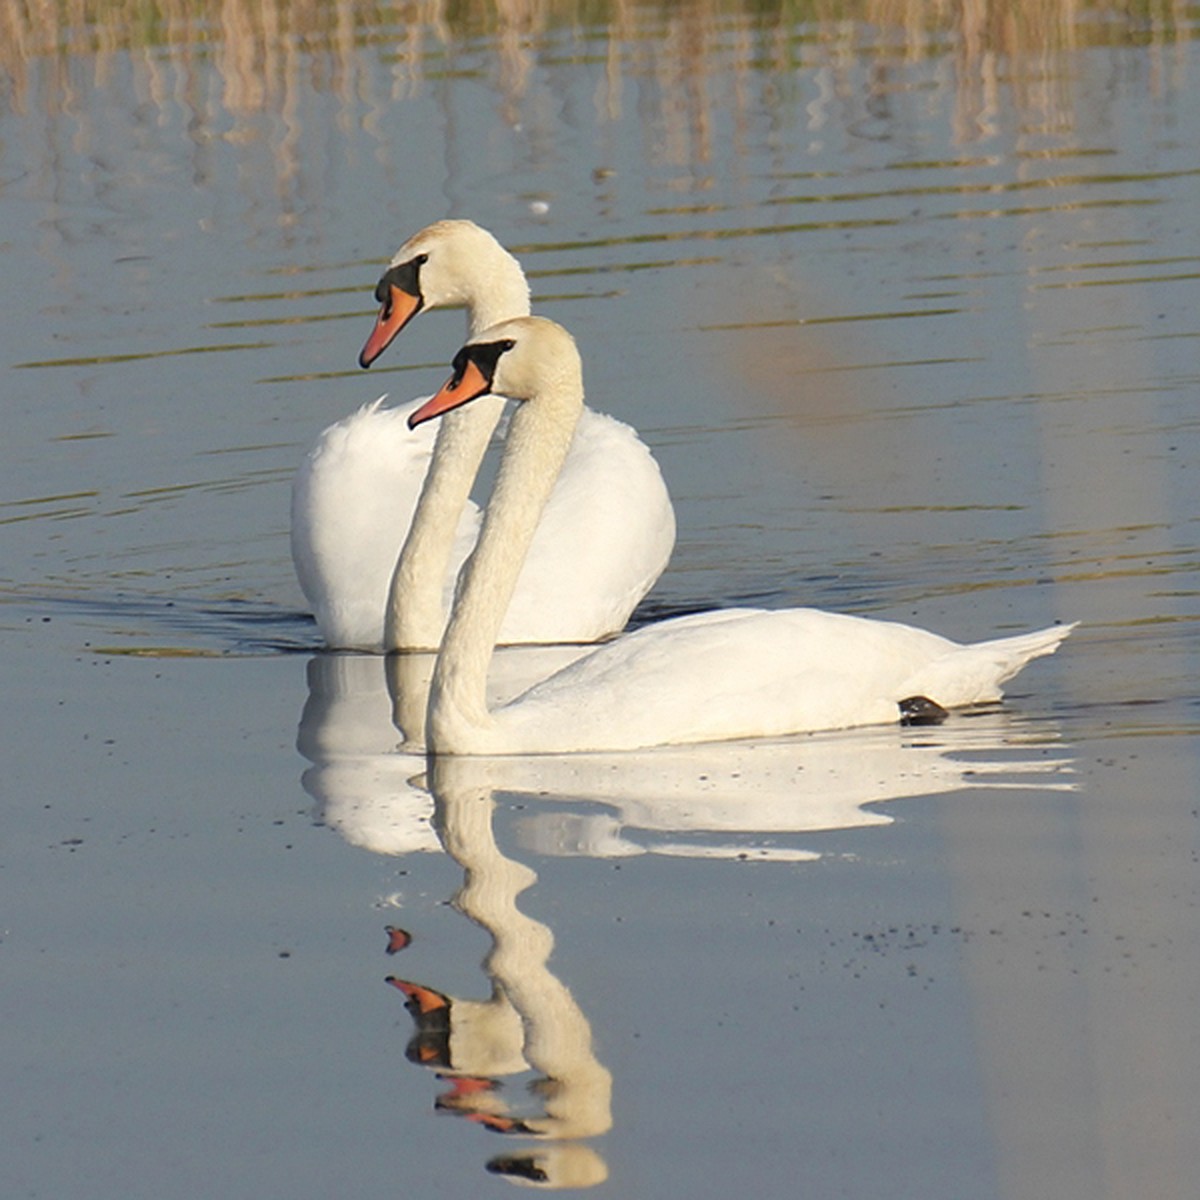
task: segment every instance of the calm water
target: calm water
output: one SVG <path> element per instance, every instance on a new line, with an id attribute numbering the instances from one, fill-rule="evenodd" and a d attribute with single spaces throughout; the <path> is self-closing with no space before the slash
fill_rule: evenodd
<path id="1" fill-rule="evenodd" d="M 1198 744 L 1200 272 L 1200 10 L 1183 4 L 972 6 L 814 3 L 767 17 L 742 4 L 508 6 L 122 3 L 38 13 L 0 2 L 0 341 L 6 422 L 0 457 L 0 644 L 3 648 L 2 1065 L 11 1093 L 1 1176 L 5 1196 L 320 1197 L 418 1191 L 450 1198 L 504 1193 L 513 1177 L 618 1196 L 831 1195 L 1014 1200 L 1193 1196 L 1200 1165 Z M 384 390 L 403 400 L 437 386 L 463 332 L 459 313 L 425 316 L 368 376 L 355 367 L 380 266 L 408 233 L 444 214 L 477 219 L 520 254 L 537 304 L 579 337 L 591 404 L 637 425 L 656 453 L 678 507 L 678 551 L 640 617 L 728 602 L 805 603 L 910 620 L 968 640 L 1069 619 L 1084 623 L 1058 656 L 1029 668 L 1002 709 L 960 717 L 929 735 L 885 730 L 781 744 L 443 769 L 395 753 L 393 706 L 405 683 L 380 659 L 322 655 L 287 558 L 288 479 L 318 429 Z M 413 943 L 389 956 L 387 925 Z"/>

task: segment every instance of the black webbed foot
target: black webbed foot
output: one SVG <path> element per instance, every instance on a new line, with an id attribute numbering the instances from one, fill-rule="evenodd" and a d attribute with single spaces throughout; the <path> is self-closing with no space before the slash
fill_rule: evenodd
<path id="1" fill-rule="evenodd" d="M 900 722 L 904 726 L 927 725 L 941 724 L 948 715 L 948 710 L 927 697 L 918 695 L 899 700 Z"/>

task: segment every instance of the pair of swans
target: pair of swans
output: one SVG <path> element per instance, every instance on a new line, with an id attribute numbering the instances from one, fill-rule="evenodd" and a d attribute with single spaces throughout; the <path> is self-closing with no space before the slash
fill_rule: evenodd
<path id="1" fill-rule="evenodd" d="M 425 744 L 433 754 L 489 755 L 631 750 L 655 746 L 766 737 L 884 723 L 937 720 L 950 708 L 999 699 L 1002 685 L 1033 658 L 1054 652 L 1071 625 L 965 646 L 911 626 L 812 610 L 721 610 L 664 621 L 602 645 L 493 711 L 487 707 L 487 678 L 496 645 L 508 641 L 592 640 L 612 631 L 612 625 L 589 638 L 513 634 L 519 614 L 529 629 L 553 629 L 560 616 L 553 578 L 542 589 L 524 582 L 542 552 L 559 576 L 570 569 L 563 556 L 589 559 L 593 545 L 570 519 L 586 520 L 607 494 L 589 489 L 589 480 L 606 474 L 621 495 L 631 490 L 623 472 L 635 463 L 654 494 L 662 478 L 634 433 L 618 423 L 621 449 L 599 455 L 594 478 L 572 474 L 589 426 L 610 421 L 585 409 L 581 360 L 571 335 L 551 321 L 522 314 L 489 324 L 497 298 L 472 270 L 458 272 L 458 291 L 434 289 L 434 263 L 453 262 L 442 222 L 407 242 L 379 284 L 380 316 L 360 359 L 367 366 L 422 306 L 466 301 L 472 334 L 454 360 L 454 374 L 432 399 L 397 411 L 371 407 L 326 432 L 303 469 L 293 496 L 293 545 L 300 579 L 319 577 L 342 545 L 335 530 L 319 529 L 319 485 L 351 461 L 348 426 L 398 416 L 418 432 L 435 416 L 443 421 L 408 535 L 397 559 L 382 564 L 387 580 L 380 644 L 386 649 L 440 645 L 428 699 Z M 499 417 L 504 397 L 518 401 L 482 529 L 458 521 L 488 439 Z M 636 550 L 673 540 L 674 520 L 663 488 L 654 520 L 621 530 Z M 600 598 L 611 615 L 623 607 L 622 624 L 638 598 L 604 580 Z M 504 303 L 528 308 L 528 292 L 522 276 Z M 446 582 L 458 576 L 459 551 L 474 539 L 451 603 Z M 634 572 L 647 588 L 665 561 L 653 569 Z M 357 583 L 332 573 L 326 591 Z M 576 602 L 597 599 L 594 591 L 574 589 Z M 313 550 L 318 533 L 328 535 L 321 554 Z M 623 561 L 618 554 L 607 559 L 610 572 Z M 361 481 L 343 478 L 352 495 Z M 485 415 L 467 426 L 472 411 Z"/>
<path id="2" fill-rule="evenodd" d="M 439 647 L 459 570 L 479 534 L 480 513 L 468 496 L 505 403 L 496 395 L 446 419 L 433 437 L 434 426 L 413 434 L 405 422 L 422 401 L 389 408 L 377 400 L 323 431 L 306 457 L 293 482 L 291 536 L 295 571 L 328 647 L 375 652 Z M 673 549 L 676 521 L 658 465 L 632 428 L 610 417 L 585 409 L 498 633 L 501 643 L 591 643 L 622 630 L 634 608 L 661 574 Z M 403 244 L 376 288 L 380 314 L 358 360 L 367 368 L 414 316 L 425 309 L 465 304 L 469 338 L 498 321 L 530 313 L 529 287 L 519 264 L 491 234 L 469 221 L 437 221 Z"/>

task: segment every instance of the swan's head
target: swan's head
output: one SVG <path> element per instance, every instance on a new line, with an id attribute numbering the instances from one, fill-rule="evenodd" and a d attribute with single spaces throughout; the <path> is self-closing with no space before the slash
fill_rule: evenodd
<path id="1" fill-rule="evenodd" d="M 519 263 L 488 231 L 468 220 L 444 220 L 432 223 L 404 243 L 377 284 L 375 297 L 380 306 L 375 325 L 359 356 L 360 366 L 368 368 L 415 315 L 424 309 L 465 304 L 474 323 L 479 309 L 503 309 L 484 314 L 487 321 L 528 311 L 529 290 Z"/>
<path id="2" fill-rule="evenodd" d="M 520 317 L 493 325 L 462 347 L 453 360 L 453 374 L 435 396 L 408 417 L 410 428 L 461 406 L 482 395 L 493 393 L 542 407 L 578 408 L 583 398 L 581 361 L 574 339 L 561 325 L 542 317 Z"/>

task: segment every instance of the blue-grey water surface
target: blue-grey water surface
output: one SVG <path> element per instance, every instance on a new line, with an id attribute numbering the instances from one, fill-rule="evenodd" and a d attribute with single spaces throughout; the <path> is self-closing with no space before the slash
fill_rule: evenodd
<path id="1" fill-rule="evenodd" d="M 118 1198 L 505 1194 L 513 1180 L 624 1197 L 920 1196 L 923 1200 L 1186 1200 L 1200 1175 L 1198 655 L 1200 417 L 1200 12 L 1191 4 L 991 4 L 640 5 L 119 3 L 38 10 L 4 0 L 0 14 L 0 335 L 5 425 L 0 454 L 2 1068 L 9 1092 L 0 1178 L 4 1196 Z M 676 557 L 637 619 L 721 603 L 810 604 L 916 622 L 966 640 L 1078 619 L 1072 639 L 1019 677 L 1004 705 L 927 731 L 877 730 L 784 743 L 444 768 L 436 777 L 394 748 L 395 663 L 322 652 L 288 561 L 288 479 L 318 429 L 384 391 L 404 400 L 438 385 L 463 333 L 461 313 L 423 315 L 369 375 L 355 368 L 381 264 L 421 225 L 446 214 L 478 220 L 519 253 L 538 308 L 578 336 L 591 405 L 636 425 L 659 458 L 680 518 Z M 413 940 L 388 955 L 389 925 Z"/>

